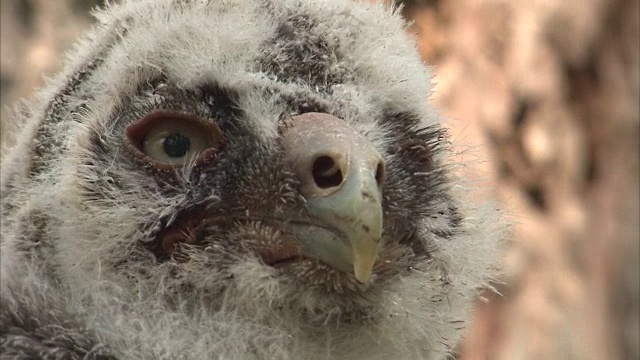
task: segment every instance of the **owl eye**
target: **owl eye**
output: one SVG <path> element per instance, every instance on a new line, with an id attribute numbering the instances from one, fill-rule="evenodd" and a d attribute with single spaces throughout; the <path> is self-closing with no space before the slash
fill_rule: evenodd
<path id="1" fill-rule="evenodd" d="M 128 142 L 134 149 L 136 156 L 145 160 L 150 160 L 153 165 L 160 168 L 180 166 L 193 160 L 208 158 L 221 148 L 222 136 L 220 129 L 214 124 L 192 115 L 169 110 L 156 110 L 128 126 L 125 131 L 125 135 Z"/>

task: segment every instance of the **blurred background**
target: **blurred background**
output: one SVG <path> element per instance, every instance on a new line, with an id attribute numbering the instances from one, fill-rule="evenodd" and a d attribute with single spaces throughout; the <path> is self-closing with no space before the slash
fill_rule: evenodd
<path id="1" fill-rule="evenodd" d="M 502 359 L 640 359 L 640 119 L 640 0 L 397 0 L 404 5 L 403 15 L 413 23 L 407 31 L 413 35 L 424 62 L 432 67 L 434 78 L 432 101 L 448 119 L 453 141 L 462 151 L 459 157 L 492 187 L 515 225 L 505 247 L 503 280 L 495 285 L 500 294 L 487 292 L 478 304 L 467 334 L 455 357 L 460 360 Z M 60 68 L 64 53 L 79 34 L 93 23 L 88 10 L 104 2 L 100 0 L 0 0 L 0 106 L 0 135 L 6 144 L 7 124 L 14 101 L 31 93 Z"/>

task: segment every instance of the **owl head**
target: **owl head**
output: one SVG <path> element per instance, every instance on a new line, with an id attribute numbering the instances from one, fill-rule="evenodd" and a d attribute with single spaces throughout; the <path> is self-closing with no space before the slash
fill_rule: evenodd
<path id="1" fill-rule="evenodd" d="M 472 300 L 494 271 L 501 231 L 494 209 L 473 204 L 473 193 L 455 173 L 450 143 L 428 99 L 431 90 L 429 69 L 423 65 L 399 15 L 383 5 L 334 0 L 234 0 L 218 1 L 138 0 L 112 6 L 97 14 L 100 23 L 80 42 L 63 71 L 34 101 L 15 146 L 3 161 L 3 257 L 53 283 L 109 343 L 169 343 L 183 354 L 214 354 L 268 356 L 299 354 L 312 357 L 440 356 L 454 346 Z"/>

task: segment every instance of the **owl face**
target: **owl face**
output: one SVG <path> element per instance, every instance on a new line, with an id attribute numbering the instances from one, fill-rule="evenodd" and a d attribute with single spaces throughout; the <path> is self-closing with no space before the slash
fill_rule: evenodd
<path id="1" fill-rule="evenodd" d="M 105 184 L 81 182 L 82 205 L 89 206 L 119 199 L 132 199 L 125 206 L 146 222 L 135 223 L 137 232 L 122 236 L 112 245 L 131 252 L 118 257 L 112 266 L 115 271 L 144 265 L 144 273 L 155 267 L 170 267 L 180 288 L 198 278 L 197 274 L 215 273 L 217 278 L 230 280 L 215 284 L 223 288 L 233 282 L 232 268 L 248 263 L 273 277 L 330 292 L 365 291 L 371 286 L 381 286 L 429 259 L 429 234 L 418 229 L 432 203 L 440 204 L 447 198 L 439 191 L 442 174 L 432 154 L 441 138 L 441 132 L 434 128 L 418 128 L 419 117 L 404 119 L 392 115 L 375 121 L 382 126 L 388 121 L 411 121 L 418 129 L 380 148 L 328 108 L 300 110 L 278 102 L 277 96 L 265 88 L 259 100 L 265 99 L 281 113 L 270 119 L 278 127 L 275 136 L 265 139 L 242 111 L 240 89 L 226 90 L 211 84 L 185 92 L 167 81 L 145 92 L 152 100 L 140 100 L 146 107 L 132 111 L 124 109 L 111 126 L 100 129 L 89 138 L 95 146 L 89 163 L 102 163 L 116 158 L 121 167 L 102 175 L 94 173 L 94 167 L 88 165 L 82 179 L 106 176 L 109 192 L 104 192 Z M 140 198 L 153 200 L 140 209 Z M 136 182 L 123 185 L 135 173 Z M 100 138 L 113 140 L 100 145 Z M 311 100 L 301 98 L 297 100 L 305 104 Z M 414 191 L 403 190 L 408 184 Z M 137 194 L 123 197 L 129 191 Z M 149 259 L 140 263 L 140 256 Z"/>
<path id="2" fill-rule="evenodd" d="M 98 13 L 99 25 L 83 39 L 62 73 L 34 100 L 15 146 L 6 153 L 2 163 L 2 261 L 3 311 L 0 323 L 36 339 L 65 339 L 60 349 L 69 350 L 67 326 L 81 341 L 70 341 L 91 352 L 95 344 L 123 358 L 442 358 L 454 347 L 474 296 L 493 274 L 503 228 L 493 207 L 476 205 L 448 157 L 451 151 L 438 117 L 426 101 L 430 93 L 429 74 L 416 53 L 413 41 L 405 36 L 401 19 L 380 5 L 342 0 L 131 0 Z M 42 324 L 44 335 L 28 327 Z"/>
<path id="3" fill-rule="evenodd" d="M 377 5 L 363 6 L 348 2 L 278 1 L 184 2 L 167 0 L 134 2 L 101 15 L 102 26 L 92 34 L 51 101 L 43 108 L 45 118 L 36 128 L 33 155 L 25 171 L 31 179 L 43 179 L 53 200 L 41 200 L 50 238 L 38 244 L 52 256 L 52 271 L 67 284 L 81 284 L 106 279 L 141 298 L 159 296 L 177 301 L 197 299 L 218 309 L 230 298 L 247 299 L 236 304 L 266 303 L 275 308 L 314 313 L 368 314 L 407 278 L 432 271 L 434 287 L 450 285 L 441 247 L 460 235 L 463 217 L 451 192 L 446 160 L 447 143 L 437 117 L 427 104 L 429 76 L 402 30 L 402 22 Z M 32 199 L 42 196 L 41 187 L 33 187 Z"/>

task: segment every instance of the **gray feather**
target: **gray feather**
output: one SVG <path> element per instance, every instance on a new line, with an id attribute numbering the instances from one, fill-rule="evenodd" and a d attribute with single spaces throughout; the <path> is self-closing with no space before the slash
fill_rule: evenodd
<path id="1" fill-rule="evenodd" d="M 171 359 L 333 359 L 445 358 L 456 346 L 476 295 L 495 275 L 505 226 L 493 205 L 481 204 L 479 190 L 464 182 L 436 111 L 426 102 L 431 90 L 429 69 L 423 65 L 399 15 L 380 5 L 337 0 L 233 0 L 225 1 L 141 0 L 124 2 L 97 13 L 99 24 L 79 42 L 62 72 L 32 100 L 29 112 L 14 118 L 20 126 L 15 145 L 2 158 L 2 200 L 0 349 L 6 358 Z M 285 268 L 270 267 L 240 245 L 278 236 L 265 218 L 304 211 L 297 178 L 282 160 L 279 138 L 284 118 L 307 112 L 322 112 L 338 117 L 373 144 L 385 161 L 387 174 L 384 191 L 386 253 L 390 260 L 376 265 L 372 283 L 366 286 L 317 262 L 303 261 Z M 225 148 L 214 165 L 203 169 L 191 164 L 180 169 L 159 171 L 128 154 L 124 136 L 126 126 L 158 107 L 215 120 L 224 133 Z M 197 227 L 203 246 L 183 245 L 180 257 L 163 254 L 157 238 L 179 224 L 188 223 L 202 213 L 216 220 Z"/>

